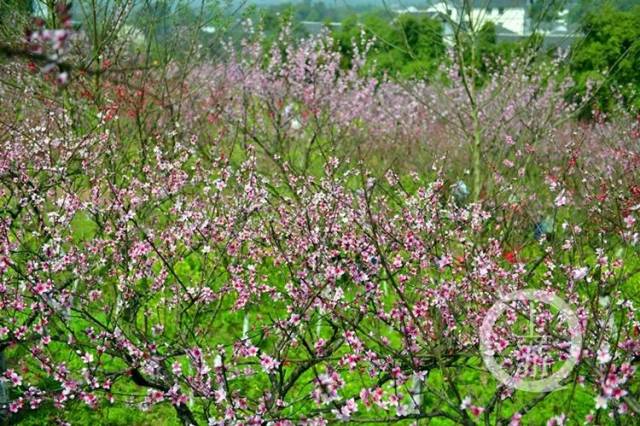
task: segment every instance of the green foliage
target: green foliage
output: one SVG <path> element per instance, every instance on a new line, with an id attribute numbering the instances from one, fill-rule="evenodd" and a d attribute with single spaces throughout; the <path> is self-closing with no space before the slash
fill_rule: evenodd
<path id="1" fill-rule="evenodd" d="M 492 72 L 500 72 L 504 66 L 538 49 L 542 42 L 541 36 L 536 34 L 515 42 L 498 42 L 496 24 L 487 20 L 475 34 L 460 32 L 457 48 L 461 53 L 464 66 L 472 71 L 475 87 L 481 87 L 486 81 Z M 538 59 L 545 60 L 544 54 Z"/>
<path id="2" fill-rule="evenodd" d="M 608 8 L 625 11 L 629 11 L 639 4 L 637 0 L 580 0 L 570 6 L 568 18 L 571 23 L 580 23 L 589 15 L 598 13 L 603 9 Z"/>
<path id="3" fill-rule="evenodd" d="M 309 35 L 296 17 L 296 10 L 290 6 L 279 11 L 269 10 L 261 10 L 259 14 L 260 25 L 264 33 L 265 38 L 264 43 L 265 52 L 268 52 L 271 46 L 275 43 L 286 28 L 289 29 L 292 39 L 300 39 Z M 283 46 L 282 53 L 285 54 L 285 46 Z"/>
<path id="4" fill-rule="evenodd" d="M 606 7 L 596 13 L 589 13 L 582 24 L 581 29 L 586 36 L 574 45 L 571 63 L 571 71 L 577 84 L 576 92 L 587 93 L 588 84 L 593 84 L 594 90 L 589 109 L 596 108 L 603 111 L 610 111 L 616 102 L 616 94 L 621 95 L 627 107 L 633 110 L 640 108 L 640 48 L 640 6 L 628 11 L 617 10 L 610 7 Z"/>
<path id="5" fill-rule="evenodd" d="M 529 9 L 529 15 L 534 23 L 549 22 L 557 19 L 559 14 L 567 5 L 567 0 L 534 0 Z"/>
<path id="6" fill-rule="evenodd" d="M 299 22 L 303 21 L 320 22 L 338 22 L 357 12 L 361 13 L 372 9 L 374 6 L 367 4 L 361 4 L 357 5 L 347 4 L 343 5 L 332 2 L 328 4 L 322 1 L 302 0 L 304 1 L 291 3 L 289 2 L 272 6 L 265 8 L 265 12 L 274 14 L 281 13 L 288 10 L 295 21 Z"/>
<path id="7" fill-rule="evenodd" d="M 206 47 L 210 54 L 219 54 L 220 50 L 219 38 L 225 34 L 229 26 L 229 20 L 225 13 L 226 1 L 208 0 L 145 0 L 136 3 L 127 17 L 126 25 L 119 28 L 118 33 L 129 49 L 137 50 L 139 54 L 149 57 L 161 64 L 165 64 L 174 61 L 185 61 L 192 57 L 200 47 Z M 113 3 L 107 3 L 107 9 Z"/>
<path id="8" fill-rule="evenodd" d="M 32 5 L 31 0 L 2 0 L 0 3 L 0 40 L 5 41 L 13 40 L 17 37 L 22 36 L 24 32 L 24 26 L 28 21 L 32 12 Z"/>
<path id="9" fill-rule="evenodd" d="M 353 41 L 362 49 L 365 44 L 374 41 L 368 59 L 368 65 L 376 65 L 376 72 L 380 74 L 386 72 L 393 76 L 422 78 L 433 75 L 444 58 L 445 48 L 443 41 L 443 27 L 439 21 L 426 17 L 419 17 L 407 14 L 390 21 L 379 13 L 365 15 L 360 22 L 355 16 L 350 17 L 343 22 L 341 29 L 333 33 L 339 48 L 345 59 L 343 65 L 349 67 L 353 58 Z"/>
<path id="10" fill-rule="evenodd" d="M 475 83 L 478 86 L 482 85 L 485 77 L 490 70 L 491 66 L 500 55 L 499 48 L 497 42 L 496 26 L 492 21 L 486 21 L 474 37 L 467 34 L 462 34 L 461 42 L 458 48 L 462 50 L 462 54 L 465 65 L 471 66 L 474 71 Z"/>

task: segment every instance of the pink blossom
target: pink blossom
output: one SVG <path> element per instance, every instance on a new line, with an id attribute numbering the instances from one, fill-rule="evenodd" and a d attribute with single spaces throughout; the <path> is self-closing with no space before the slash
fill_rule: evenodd
<path id="1" fill-rule="evenodd" d="M 460 405 L 460 409 L 463 410 L 465 410 L 471 406 L 471 404 L 472 400 L 470 396 L 465 396 L 462 401 Z"/>
<path id="2" fill-rule="evenodd" d="M 484 411 L 485 410 L 484 407 L 477 406 L 473 405 L 472 404 L 469 408 L 469 412 L 470 411 L 472 415 L 477 417 L 481 415 Z"/>
<path id="3" fill-rule="evenodd" d="M 515 413 L 511 418 L 509 424 L 509 426 L 520 426 L 521 424 L 522 414 L 518 412 L 519 413 Z"/>
<path id="4" fill-rule="evenodd" d="M 554 201 L 554 203 L 556 207 L 560 207 L 564 206 L 568 204 L 569 200 L 564 190 L 562 190 L 556 197 Z"/>
<path id="5" fill-rule="evenodd" d="M 274 358 L 273 358 L 265 354 L 262 354 L 260 359 L 260 363 L 265 372 L 269 374 L 273 373 L 278 367 L 281 363 Z"/>
<path id="6" fill-rule="evenodd" d="M 577 268 L 572 271 L 571 275 L 573 280 L 577 281 L 582 279 L 586 277 L 588 273 L 589 269 L 588 267 L 580 267 L 582 268 Z"/>
<path id="7" fill-rule="evenodd" d="M 12 369 L 9 369 L 5 371 L 4 376 L 9 379 L 9 380 L 14 387 L 17 387 L 22 385 L 22 377 Z"/>
<path id="8" fill-rule="evenodd" d="M 608 398 L 605 397 L 601 395 L 600 395 L 595 398 L 595 402 L 596 400 L 595 406 L 596 410 L 599 409 L 606 409 L 608 404 Z"/>
<path id="9" fill-rule="evenodd" d="M 612 359 L 611 355 L 607 346 L 603 346 L 598 350 L 597 355 L 597 359 L 600 364 L 604 364 L 608 363 Z"/>

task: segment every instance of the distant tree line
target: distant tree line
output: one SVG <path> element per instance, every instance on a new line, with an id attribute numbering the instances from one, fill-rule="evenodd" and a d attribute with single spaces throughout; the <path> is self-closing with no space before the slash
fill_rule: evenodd
<path id="1" fill-rule="evenodd" d="M 574 96 L 588 94 L 588 115 L 592 109 L 608 111 L 621 102 L 632 111 L 640 110 L 640 5 L 634 6 L 631 0 L 606 1 L 582 0 L 572 10 L 568 20 L 574 24 L 576 33 L 581 35 L 573 44 L 560 77 L 564 78 L 569 74 L 575 82 Z M 377 73 L 402 78 L 438 78 L 439 67 L 447 60 L 442 21 L 430 17 L 406 14 L 392 16 L 389 12 L 377 11 L 344 19 L 340 28 L 334 31 L 334 37 L 343 56 L 343 65 L 348 67 L 352 61 L 354 41 L 362 46 L 373 40 L 368 60 Z M 551 60 L 557 49 L 544 49 L 542 34 L 536 34 L 516 42 L 498 42 L 495 25 L 487 21 L 472 38 L 463 36 L 459 39 L 465 62 L 472 65 L 477 71 L 476 83 L 481 85 L 488 74 L 527 51 L 538 50 L 537 60 Z M 475 55 L 471 56 L 469 43 L 474 43 Z M 545 10 L 557 11 L 558 7 L 547 5 Z"/>
<path id="2" fill-rule="evenodd" d="M 259 23 L 266 36 L 265 49 L 269 48 L 284 27 L 289 27 L 293 40 L 309 35 L 302 22 L 341 22 L 341 27 L 327 27 L 333 34 L 335 45 L 342 55 L 342 67 L 351 67 L 355 45 L 362 50 L 367 44 L 368 52 L 366 70 L 393 78 L 430 80 L 441 76 L 439 70 L 448 60 L 443 21 L 428 16 L 396 13 L 369 5 L 347 6 L 330 6 L 322 1 L 304 0 L 299 3 L 245 9 L 243 15 Z M 530 18 L 542 21 L 555 20 L 561 10 L 568 9 L 567 24 L 581 35 L 573 44 L 561 77 L 571 76 L 575 82 L 574 96 L 589 94 L 591 109 L 608 111 L 621 102 L 633 111 L 640 109 L 640 7 L 635 0 L 535 0 L 529 9 Z M 209 47 L 211 55 L 220 55 L 219 42 L 223 34 L 240 39 L 246 35 L 239 25 L 227 27 L 223 19 L 225 6 L 212 1 L 198 2 L 163 0 L 141 0 L 127 18 L 127 32 L 137 31 L 137 39 L 147 53 L 164 63 L 180 55 L 179 45 L 165 42 L 179 27 L 200 38 L 199 43 Z M 490 73 L 533 48 L 539 51 L 538 60 L 549 60 L 555 51 L 545 51 L 540 34 L 515 42 L 499 42 L 494 24 L 488 21 L 471 38 L 462 34 L 456 42 L 460 45 L 465 61 L 476 69 L 475 84 L 481 85 Z M 0 34 L 5 41 L 18 40 L 34 11 L 31 0 L 5 0 L 0 3 Z M 213 30 L 215 36 L 199 30 L 205 26 Z M 53 7 L 56 1 L 41 1 L 43 5 Z M 84 3 L 78 0 L 76 7 Z"/>

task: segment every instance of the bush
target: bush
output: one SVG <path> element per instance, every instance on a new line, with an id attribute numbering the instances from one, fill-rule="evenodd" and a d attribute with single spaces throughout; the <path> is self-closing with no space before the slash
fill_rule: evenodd
<path id="1" fill-rule="evenodd" d="M 489 75 L 482 85 L 468 84 L 474 67 L 452 61 L 445 84 L 386 79 L 367 67 L 367 50 L 355 43 L 350 69 L 340 68 L 341 58 L 328 34 L 291 44 L 286 31 L 270 44 L 259 31 L 249 31 L 239 50 L 227 45 L 225 59 L 204 63 L 199 55 L 178 55 L 159 68 L 125 67 L 129 58 L 101 58 L 100 68 L 88 67 L 76 55 L 51 65 L 72 70 L 67 81 L 46 82 L 19 60 L 3 66 L 3 96 L 21 107 L 0 110 L 0 353 L 6 357 L 1 384 L 8 391 L 2 414 L 8 422 L 138 423 L 319 425 L 333 423 L 545 424 L 588 421 L 598 424 L 631 423 L 640 412 L 636 366 L 640 348 L 637 303 L 640 190 L 640 122 L 622 110 L 587 124 L 575 120 L 579 106 L 565 102 L 570 87 L 556 64 L 517 59 Z M 573 358 L 577 363 L 557 384 L 534 394 L 500 380 L 484 366 L 489 354 L 520 381 L 529 381 Z M 541 303 L 503 300 L 509 293 L 534 289 Z M 545 304 L 553 295 L 563 299 L 568 309 Z M 505 315 L 493 316 L 497 305 L 505 307 Z M 544 345 L 530 342 L 543 334 Z M 24 54 L 30 60 L 50 60 Z"/>

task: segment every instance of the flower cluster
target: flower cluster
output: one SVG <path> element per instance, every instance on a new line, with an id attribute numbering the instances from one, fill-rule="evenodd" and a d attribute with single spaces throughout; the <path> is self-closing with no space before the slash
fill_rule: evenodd
<path id="1" fill-rule="evenodd" d="M 0 352 L 8 361 L 0 382 L 9 395 L 3 406 L 13 417 L 48 405 L 56 408 L 51 420 L 69 421 L 78 405 L 94 410 L 133 405 L 146 411 L 168 405 L 183 424 L 240 425 L 324 425 L 336 422 L 408 423 L 437 418 L 455 424 L 526 424 L 541 411 L 549 425 L 563 424 L 569 419 L 633 423 L 640 412 L 636 366 L 640 350 L 640 325 L 636 297 L 640 221 L 640 152 L 631 142 L 636 123 L 626 117 L 582 126 L 564 124 L 574 108 L 536 76 L 512 80 L 499 103 L 491 95 L 508 84 L 498 76 L 475 99 L 487 106 L 480 118 L 465 104 L 455 71 L 450 86 L 430 87 L 417 82 L 410 90 L 397 82 L 372 80 L 357 69 L 339 70 L 339 56 L 319 36 L 283 50 L 275 47 L 266 66 L 257 41 L 223 63 L 189 70 L 190 84 L 153 85 L 153 77 L 136 90 L 109 80 L 98 106 L 36 108 L 0 136 Z M 410 155 L 435 148 L 426 137 L 438 128 L 455 143 L 464 142 L 467 123 L 479 126 L 487 172 L 478 199 L 471 198 L 464 161 L 434 161 L 417 172 L 389 166 L 381 173 L 361 154 L 382 144 L 414 142 Z M 551 371 L 571 356 L 578 361 L 564 381 L 563 397 L 590 401 L 588 406 L 567 403 L 559 413 L 549 393 L 534 397 L 498 382 L 482 365 L 481 337 L 486 339 L 501 368 L 523 381 Z M 531 287 L 562 298 L 575 312 L 579 326 L 568 327 L 562 314 L 545 304 L 510 303 L 491 331 L 481 336 L 482 324 L 493 307 L 508 294 Z M 577 332 L 583 337 L 579 353 L 571 353 L 566 341 Z M 533 344 L 527 332 L 549 339 Z M 158 96 L 167 87 L 177 88 L 170 96 Z M 535 121 L 545 111 L 544 125 Z"/>
<path id="2" fill-rule="evenodd" d="M 26 34 L 26 41 L 30 53 L 39 59 L 43 59 L 46 63 L 41 69 L 41 73 L 49 75 L 55 75 L 55 82 L 60 85 L 67 85 L 69 78 L 69 71 L 63 68 L 61 64 L 68 47 L 68 44 L 73 32 L 71 14 L 71 5 L 59 0 L 54 7 L 54 16 L 59 28 L 55 29 L 47 29 L 45 20 L 41 18 L 34 19 L 32 27 L 27 29 Z M 35 65 L 32 61 L 29 65 L 31 69 L 35 70 Z"/>

